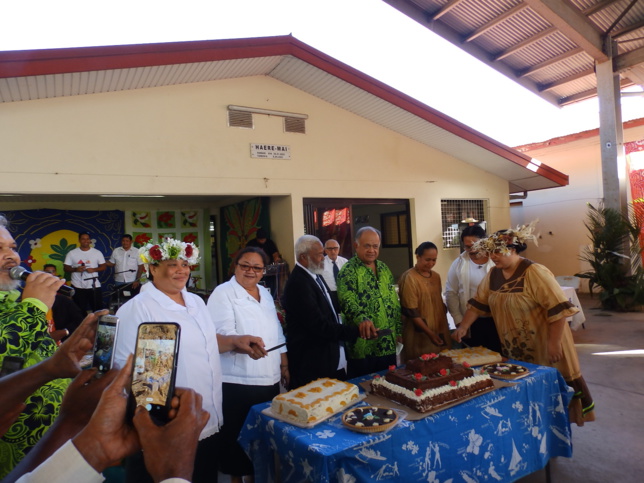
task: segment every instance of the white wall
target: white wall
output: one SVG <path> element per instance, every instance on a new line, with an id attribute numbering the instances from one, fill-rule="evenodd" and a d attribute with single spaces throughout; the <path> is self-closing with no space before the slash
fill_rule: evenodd
<path id="1" fill-rule="evenodd" d="M 273 237 L 292 265 L 287 248 L 303 233 L 302 198 L 369 198 L 410 199 L 412 219 L 412 246 L 428 239 L 441 246 L 440 200 L 444 198 L 487 199 L 490 207 L 490 227 L 507 226 L 510 221 L 507 182 L 461 161 L 416 142 L 268 77 L 252 77 L 148 89 L 3 104 L 0 108 L 0 143 L 3 160 L 3 174 L 0 178 L 0 193 L 53 193 L 68 194 L 97 193 L 188 195 L 253 196 L 271 196 L 271 221 Z M 309 114 L 305 134 L 283 133 L 282 118 L 254 115 L 255 126 L 252 130 L 227 127 L 227 107 L 232 104 Z M 291 160 L 262 160 L 250 158 L 249 143 L 269 143 L 291 146 Z M 436 269 L 444 275 L 458 250 L 450 248 L 440 258 Z M 209 206 L 214 213 L 220 204 Z"/>

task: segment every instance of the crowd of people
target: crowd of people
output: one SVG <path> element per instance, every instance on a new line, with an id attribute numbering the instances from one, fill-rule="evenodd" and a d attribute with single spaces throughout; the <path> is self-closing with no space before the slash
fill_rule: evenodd
<path id="1" fill-rule="evenodd" d="M 135 249 L 128 234 L 108 261 L 91 247 L 89 234 L 80 233 L 79 247 L 68 254 L 63 267 L 70 273 L 78 306 L 91 311 L 83 320 L 56 309 L 62 280 L 54 273 L 36 272 L 28 275 L 21 293 L 8 271 L 21 263 L 5 218 L 0 215 L 0 358 L 21 360 L 23 369 L 0 378 L 0 477 L 10 481 L 102 481 L 100 473 L 109 466 L 124 462 L 128 481 L 216 481 L 218 471 L 229 474 L 233 482 L 252 481 L 253 465 L 236 441 L 251 405 L 269 401 L 282 390 L 294 388 L 324 376 L 345 380 L 384 370 L 400 361 L 449 348 L 464 341 L 471 345 L 482 345 L 513 359 L 556 367 L 577 393 L 570 407 L 570 419 L 580 425 L 594 419 L 593 403 L 583 378 L 566 318 L 576 312 L 548 269 L 519 255 L 534 238 L 532 225 L 487 236 L 481 226 L 469 226 L 460 234 L 464 250 L 449 269 L 444 294 L 440 275 L 434 269 L 439 251 L 435 243 L 423 242 L 415 249 L 416 263 L 397 280 L 380 257 L 381 234 L 375 227 L 362 227 L 355 233 L 352 258 L 342 258 L 338 242 L 304 234 L 294 244 L 295 265 L 279 301 L 287 316 L 283 329 L 271 294 L 261 283 L 268 265 L 281 257 L 276 248 L 261 246 L 246 246 L 235 255 L 233 277 L 216 287 L 206 302 L 186 289 L 192 268 L 200 259 L 197 246 L 170 238 Z M 167 425 L 156 425 L 144 407 L 138 407 L 130 421 L 126 416 L 138 325 L 149 321 L 173 321 L 181 327 L 175 388 Z M 97 273 L 113 265 L 120 285 L 136 290 L 143 269 L 150 274 L 146 289 L 120 306 L 116 315 L 121 320 L 115 347 L 115 368 L 103 375 L 80 368 L 81 359 L 93 345 L 101 306 L 97 306 Z M 448 311 L 457 327 L 450 332 Z M 74 331 L 64 324 L 74 317 Z"/>

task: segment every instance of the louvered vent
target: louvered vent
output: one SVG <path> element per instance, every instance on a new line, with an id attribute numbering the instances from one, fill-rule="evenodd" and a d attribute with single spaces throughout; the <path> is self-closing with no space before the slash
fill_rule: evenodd
<path id="1" fill-rule="evenodd" d="M 306 130 L 305 119 L 302 119 L 290 117 L 284 117 L 284 128 L 285 132 L 298 133 L 305 134 Z"/>
<path id="2" fill-rule="evenodd" d="M 229 127 L 235 127 L 251 129 L 253 128 L 253 120 L 252 113 L 239 111 L 229 110 L 228 113 L 228 123 Z"/>

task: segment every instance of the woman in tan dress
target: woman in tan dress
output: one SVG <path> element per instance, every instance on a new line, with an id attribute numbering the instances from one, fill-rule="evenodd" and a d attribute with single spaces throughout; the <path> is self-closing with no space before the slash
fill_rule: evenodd
<path id="1" fill-rule="evenodd" d="M 436 262 L 438 253 L 436 245 L 430 242 L 424 242 L 415 251 L 417 261 L 414 267 L 402 274 L 399 281 L 399 294 L 401 302 L 403 317 L 403 343 L 404 347 L 402 360 L 406 361 L 430 353 L 437 353 L 442 350 L 451 348 L 450 333 L 446 314 L 447 310 L 442 298 L 442 289 L 440 275 L 432 270 Z"/>
<path id="2" fill-rule="evenodd" d="M 475 244 L 475 249 L 488 252 L 495 266 L 479 286 L 476 296 L 469 301 L 468 309 L 453 337 L 459 342 L 479 315 L 493 315 L 504 353 L 510 359 L 554 367 L 559 370 L 566 381 L 576 392 L 569 407 L 571 420 L 579 425 L 594 420 L 594 404 L 581 373 L 579 362 L 571 331 L 566 319 L 579 311 L 568 300 L 552 273 L 545 267 L 522 257 L 518 254 L 527 248 L 526 241 L 536 239 L 532 234 L 535 222 L 528 226 L 497 233 Z"/>

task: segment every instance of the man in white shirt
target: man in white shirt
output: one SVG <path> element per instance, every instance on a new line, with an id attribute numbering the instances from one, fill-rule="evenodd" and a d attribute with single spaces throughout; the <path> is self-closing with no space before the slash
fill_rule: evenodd
<path id="1" fill-rule="evenodd" d="M 89 307 L 92 312 L 103 308 L 102 294 L 100 289 L 99 272 L 106 270 L 106 262 L 102 253 L 91 246 L 91 239 L 89 233 L 79 233 L 79 247 L 72 250 L 66 255 L 64 263 L 64 271 L 71 274 L 71 279 L 72 285 L 75 289 L 74 300 L 84 312 Z"/>
<path id="2" fill-rule="evenodd" d="M 121 239 L 122 246 L 115 249 L 110 258 L 106 263 L 107 266 L 114 267 L 114 280 L 119 296 L 123 296 L 127 298 L 138 294 L 140 288 L 140 284 L 139 280 L 142 274 L 144 266 L 142 261 L 139 256 L 139 250 L 132 246 L 132 236 L 129 234 L 124 234 Z"/>
<path id="3" fill-rule="evenodd" d="M 340 311 L 337 293 L 337 285 L 336 281 L 339 271 L 347 261 L 346 258 L 339 256 L 340 245 L 335 239 L 328 239 L 324 246 L 324 251 L 326 255 L 324 259 L 324 269 L 322 276 L 330 290 L 330 294 L 336 310 L 338 312 Z"/>

